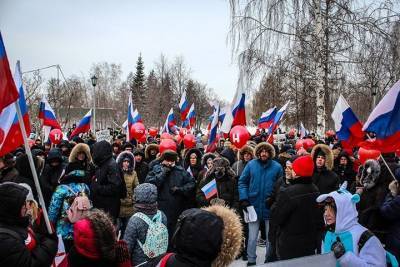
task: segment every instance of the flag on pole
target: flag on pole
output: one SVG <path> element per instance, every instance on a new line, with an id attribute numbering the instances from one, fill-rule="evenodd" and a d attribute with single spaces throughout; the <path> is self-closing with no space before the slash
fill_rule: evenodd
<path id="1" fill-rule="evenodd" d="M 61 127 L 56 118 L 55 112 L 54 111 L 49 104 L 46 98 L 45 99 L 44 95 L 40 103 L 39 109 L 39 113 L 38 118 L 43 120 L 43 126 L 48 126 L 54 129 L 61 129 Z"/>
<path id="2" fill-rule="evenodd" d="M 270 125 L 269 130 L 269 134 L 270 136 L 274 134 L 275 131 L 283 117 L 290 102 L 289 100 L 281 109 L 277 111 L 276 115 L 275 115 L 273 123 Z"/>
<path id="3" fill-rule="evenodd" d="M 84 133 L 89 131 L 90 130 L 90 126 L 92 114 L 92 109 L 90 109 L 86 115 L 82 118 L 78 125 L 71 134 L 70 136 L 70 140 L 71 139 L 75 136 L 81 133 Z"/>
<path id="4" fill-rule="evenodd" d="M 185 121 L 187 116 L 189 112 L 190 107 L 188 102 L 186 98 L 186 92 L 184 92 L 181 97 L 179 104 L 180 113 L 181 117 L 181 121 L 183 122 Z"/>
<path id="5" fill-rule="evenodd" d="M 16 86 L 12 76 L 8 60 L 5 48 L 2 37 L 1 32 L 0 33 L 0 113 L 8 106 L 13 103 L 19 98 L 19 94 Z"/>
<path id="6" fill-rule="evenodd" d="M 300 139 L 302 139 L 310 133 L 308 131 L 304 126 L 302 122 L 300 124 L 300 132 L 299 130 L 300 134 Z"/>
<path id="7" fill-rule="evenodd" d="M 212 152 L 216 147 L 216 141 L 218 124 L 219 106 L 216 107 L 218 108 L 214 111 L 213 118 L 211 125 L 211 128 L 209 134 L 209 138 L 206 152 Z"/>
<path id="8" fill-rule="evenodd" d="M 207 200 L 211 198 L 218 193 L 217 190 L 216 180 L 214 179 L 208 183 L 203 187 L 201 189 L 205 196 Z"/>
<path id="9" fill-rule="evenodd" d="M 185 120 L 182 125 L 182 127 L 189 129 L 193 127 L 194 127 L 196 119 L 196 114 L 194 108 L 194 103 L 193 103 L 190 108 L 187 116 Z"/>
<path id="10" fill-rule="evenodd" d="M 2 156 L 13 151 L 24 143 L 21 128 L 18 119 L 15 103 L 16 101 L 4 108 L 0 115 L 0 156 Z M 15 82 L 14 87 L 19 89 L 19 98 L 17 99 L 19 103 L 27 135 L 29 135 L 31 130 L 30 127 L 30 123 L 28 111 L 24 95 L 24 92 L 22 84 L 22 75 L 20 69 L 20 65 L 19 60 L 16 65 L 15 73 L 13 82 Z M 8 85 L 8 90 L 13 90 L 13 88 Z M 0 80 L 1 80 L 7 77 L 1 76 L 0 75 Z"/>
<path id="11" fill-rule="evenodd" d="M 268 129 L 274 121 L 275 116 L 277 112 L 277 111 L 276 107 L 274 107 L 267 110 L 267 111 L 262 113 L 259 120 L 258 125 L 259 128 Z"/>
<path id="12" fill-rule="evenodd" d="M 234 106 L 233 107 L 232 112 L 233 120 L 231 128 L 232 127 L 238 125 L 246 126 L 246 121 L 245 102 L 245 94 L 244 92 L 240 92 L 242 93 L 238 94 L 236 102 Z"/>
<path id="13" fill-rule="evenodd" d="M 372 132 L 377 136 L 373 142 L 368 142 L 369 148 L 377 149 L 384 153 L 394 152 L 398 149 L 400 149 L 400 79 L 392 87 L 374 109 L 364 125 L 363 130 L 368 133 Z"/>
<path id="14" fill-rule="evenodd" d="M 162 129 L 162 132 L 171 133 L 176 134 L 178 130 L 176 125 L 173 110 L 173 108 L 171 108 L 167 116 L 166 122 L 165 123 Z"/>
<path id="15" fill-rule="evenodd" d="M 335 126 L 336 135 L 341 142 L 344 147 L 350 149 L 356 146 L 358 146 L 359 142 L 364 141 L 364 133 L 362 130 L 362 124 L 354 113 L 349 105 L 345 99 L 342 95 L 340 95 L 331 116 L 334 122 Z"/>

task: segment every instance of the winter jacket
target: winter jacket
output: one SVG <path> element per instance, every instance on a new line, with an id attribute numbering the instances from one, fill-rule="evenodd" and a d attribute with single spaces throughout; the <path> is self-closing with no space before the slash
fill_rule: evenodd
<path id="1" fill-rule="evenodd" d="M 168 171 L 160 164 L 156 164 L 147 175 L 146 179 L 146 183 L 151 183 L 157 186 L 158 194 L 158 204 L 159 210 L 163 211 L 167 218 L 167 225 L 169 233 L 171 239 L 178 217 L 187 206 L 186 201 L 192 198 L 192 194 L 194 194 L 195 182 L 194 178 L 186 171 L 181 167 L 176 165 Z M 176 188 L 175 192 L 172 188 Z"/>
<path id="2" fill-rule="evenodd" d="M 90 185 L 91 180 L 94 175 L 95 169 L 92 159 L 89 146 L 83 143 L 78 143 L 80 144 L 75 145 L 71 152 L 68 160 L 68 164 L 66 167 L 66 174 L 67 174 L 74 170 L 81 170 L 85 172 L 85 176 L 81 178 L 83 182 L 88 183 L 86 184 Z M 86 157 L 84 161 L 79 161 L 76 156 L 81 152 L 85 153 Z"/>
<path id="3" fill-rule="evenodd" d="M 291 180 L 291 185 L 281 188 L 277 201 L 276 206 L 273 210 L 272 217 L 278 228 L 277 233 L 277 255 L 280 260 L 284 260 L 293 258 L 306 256 L 314 254 L 319 245 L 317 241 L 317 232 L 322 222 L 316 200 L 319 194 L 317 187 L 312 182 L 311 177 L 300 177 L 295 179 Z"/>
<path id="4" fill-rule="evenodd" d="M 202 169 L 199 174 L 199 181 L 201 181 L 205 176 L 208 170 L 207 163 L 207 161 L 210 157 L 212 160 L 216 158 L 216 155 L 213 153 L 205 153 L 202 157 L 201 163 Z"/>
<path id="5" fill-rule="evenodd" d="M 96 165 L 95 174 L 95 179 L 91 183 L 91 194 L 94 207 L 102 210 L 109 214 L 114 219 L 118 218 L 120 207 L 120 199 L 122 195 L 122 190 L 125 190 L 121 178 L 120 172 L 115 161 L 112 156 L 112 149 L 111 144 L 106 141 L 101 141 L 93 144 L 93 160 Z"/>
<path id="6" fill-rule="evenodd" d="M 388 193 L 383 204 L 380 206 L 380 211 L 384 218 L 386 218 L 388 222 L 388 233 L 386 237 L 386 249 L 397 257 L 398 260 L 400 260 L 400 195 L 393 197 L 391 193 Z"/>
<path id="7" fill-rule="evenodd" d="M 354 170 L 353 166 L 353 162 L 349 156 L 347 152 L 343 151 L 338 156 L 335 162 L 334 172 L 338 175 L 340 185 L 341 183 L 342 185 L 345 180 L 348 184 L 348 188 L 352 187 L 353 183 L 355 183 L 355 179 L 356 173 Z M 340 161 L 341 157 L 346 157 L 347 159 L 347 165 L 343 166 L 344 165 L 340 165 Z"/>
<path id="8" fill-rule="evenodd" d="M 144 262 L 148 261 L 149 259 L 144 253 L 139 245 L 138 240 L 143 244 L 145 243 L 147 232 L 149 227 L 147 223 L 138 217 L 132 216 L 129 220 L 125 231 L 124 238 L 128 245 L 129 250 L 131 255 L 131 260 L 133 265 L 137 265 Z M 162 223 L 167 227 L 167 218 L 162 211 Z M 148 217 L 152 219 L 155 215 L 148 215 Z"/>
<path id="9" fill-rule="evenodd" d="M 16 168 L 14 167 L 8 167 L 0 171 L 0 183 L 7 182 L 15 182 L 17 179 L 19 175 L 19 174 Z"/>
<path id="10" fill-rule="evenodd" d="M 213 160 L 214 164 L 212 168 L 208 171 L 206 176 L 199 184 L 196 195 L 197 203 L 198 206 L 201 207 L 210 205 L 210 200 L 217 197 L 225 201 L 226 205 L 234 209 L 238 210 L 238 191 L 236 177 L 234 172 L 229 165 L 229 161 L 224 158 L 217 158 Z M 211 198 L 207 200 L 204 193 L 201 189 L 207 184 L 213 180 L 215 178 L 218 193 Z M 220 167 L 225 168 L 225 175 L 218 178 L 216 175 L 216 169 Z"/>
<path id="11" fill-rule="evenodd" d="M 136 172 L 133 170 L 135 165 L 134 157 L 132 153 L 128 151 L 122 151 L 118 156 L 116 161 L 119 168 L 121 169 L 126 188 L 126 197 L 121 200 L 120 212 L 119 217 L 128 218 L 133 215 L 134 211 L 134 196 L 133 192 L 135 187 L 139 184 L 138 178 Z M 128 171 L 122 171 L 122 163 L 124 157 L 129 157 L 132 163 L 134 163 L 130 167 Z"/>
<path id="12" fill-rule="evenodd" d="M 236 160 L 236 156 L 235 153 L 233 149 L 229 147 L 225 147 L 221 153 L 221 156 L 229 160 L 231 167 Z"/>
<path id="13" fill-rule="evenodd" d="M 321 144 L 317 144 L 319 145 L 314 146 L 312 150 L 311 155 L 315 163 L 318 152 L 320 149 L 325 155 L 325 166 L 321 168 L 315 167 L 313 176 L 312 177 L 313 182 L 317 187 L 320 193 L 323 194 L 331 192 L 335 190 L 339 187 L 339 179 L 336 173 L 332 171 L 334 164 L 334 159 L 332 151 L 327 145 Z"/>
<path id="14" fill-rule="evenodd" d="M 386 257 L 384 248 L 377 237 L 373 236 L 368 239 L 360 250 L 358 245 L 361 236 L 367 229 L 358 223 L 357 216 L 357 212 L 355 204 L 359 199 L 358 195 L 353 195 L 346 190 L 341 188 L 330 193 L 321 195 L 317 199 L 318 202 L 323 202 L 329 197 L 334 199 L 336 207 L 336 220 L 334 228 L 326 232 L 324 240 L 322 244 L 322 253 L 327 253 L 331 252 L 332 245 L 339 238 L 344 246 L 346 251 L 344 255 L 339 258 L 336 262 L 342 267 L 367 266 L 386 266 Z"/>
<path id="15" fill-rule="evenodd" d="M 201 180 L 200 174 L 201 168 L 201 164 L 202 154 L 199 149 L 193 148 L 188 150 L 185 153 L 184 159 L 183 166 L 184 169 L 191 173 L 191 174 L 194 178 L 197 185 Z M 190 165 L 190 155 L 192 154 L 195 153 L 197 157 L 197 162 L 195 166 Z"/>
<path id="16" fill-rule="evenodd" d="M 65 169 L 66 165 L 67 164 L 63 163 L 62 156 L 60 150 L 55 148 L 49 151 L 45 167 L 40 177 L 40 182 L 43 195 L 45 203 L 46 203 L 46 207 L 49 207 L 50 202 L 52 195 L 56 188 L 59 184 L 59 180 L 62 174 Z M 59 165 L 54 167 L 50 165 L 50 162 L 54 160 L 59 160 Z"/>
<path id="17" fill-rule="evenodd" d="M 58 235 L 61 235 L 63 239 L 68 240 L 73 240 L 73 225 L 69 222 L 67 214 L 67 210 L 70 208 L 71 200 L 75 197 L 78 192 L 84 192 L 89 197 L 89 187 L 84 183 L 70 183 L 66 184 L 62 184 L 57 187 L 51 199 L 48 212 L 49 220 L 56 225 L 56 230 Z"/>
<path id="18" fill-rule="evenodd" d="M 238 185 L 239 191 L 239 198 L 241 201 L 246 200 L 254 207 L 259 219 L 269 219 L 270 215 L 270 210 L 265 206 L 265 201 L 271 194 L 275 184 L 278 178 L 283 176 L 283 171 L 281 165 L 277 162 L 270 159 L 264 164 L 258 157 L 258 151 L 262 149 L 268 149 L 271 158 L 275 157 L 274 148 L 269 144 L 264 142 L 259 144 L 258 144 L 255 150 L 256 158 L 247 163 L 239 179 Z"/>
<path id="19" fill-rule="evenodd" d="M 12 232 L 10 233 L 6 233 L 0 229 L 0 266 L 31 267 L 50 266 L 57 252 L 57 248 L 58 244 L 56 235 L 50 235 L 46 233 L 35 233 L 37 244 L 30 252 L 25 244 L 25 241 L 28 237 L 28 232 L 29 218 L 20 216 L 21 207 L 25 204 L 26 198 L 28 194 L 28 190 L 24 187 L 13 184 L 6 187 L 8 194 L 0 194 L 0 217 L 0 227 Z"/>
<path id="20" fill-rule="evenodd" d="M 29 157 L 25 154 L 17 158 L 15 167 L 17 170 L 19 174 L 17 178 L 12 182 L 19 183 L 25 183 L 29 185 L 31 187 L 35 200 L 38 200 L 36 187 L 34 181 L 33 174 L 31 170 L 28 158 Z M 33 157 L 34 164 L 36 169 L 36 173 L 37 173 L 39 178 L 40 171 L 39 171 L 41 163 L 40 164 L 40 159 L 36 157 Z"/>
<path id="21" fill-rule="evenodd" d="M 144 157 L 141 162 L 136 162 L 135 169 L 140 184 L 145 182 L 145 180 L 149 170 L 148 165 L 144 160 Z"/>
<path id="22" fill-rule="evenodd" d="M 148 164 L 152 161 L 156 159 L 156 155 L 158 154 L 159 149 L 159 145 L 155 144 L 150 144 L 146 146 L 145 151 L 145 160 Z M 158 152 L 155 155 L 151 155 L 150 150 L 155 150 Z M 150 170 L 150 167 L 149 168 Z"/>

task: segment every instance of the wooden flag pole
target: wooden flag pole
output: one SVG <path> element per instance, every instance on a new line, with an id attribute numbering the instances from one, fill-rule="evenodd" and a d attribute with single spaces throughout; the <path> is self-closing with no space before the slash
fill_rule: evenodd
<path id="1" fill-rule="evenodd" d="M 53 233 L 48 216 L 48 215 L 40 186 L 36 170 L 34 164 L 33 158 L 29 145 L 27 138 L 27 134 L 25 130 L 25 127 L 20 107 L 19 102 L 20 101 L 16 101 L 15 103 L 19 124 L 24 142 L 25 150 L 28 157 L 29 164 L 32 172 L 35 185 L 38 194 L 39 200 L 40 205 L 41 205 L 47 229 L 50 234 Z"/>

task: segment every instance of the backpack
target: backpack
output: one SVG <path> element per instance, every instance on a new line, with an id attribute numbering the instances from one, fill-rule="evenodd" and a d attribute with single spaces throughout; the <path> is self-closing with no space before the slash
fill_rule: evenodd
<path id="1" fill-rule="evenodd" d="M 133 216 L 137 217 L 141 219 L 148 225 L 148 229 L 146 235 L 145 241 L 143 244 L 137 239 L 139 245 L 143 251 L 145 255 L 149 258 L 153 258 L 165 253 L 168 247 L 168 231 L 166 226 L 162 222 L 162 213 L 159 211 L 157 211 L 157 214 L 151 219 L 146 215 L 140 212 L 135 213 Z"/>
<path id="2" fill-rule="evenodd" d="M 368 240 L 375 235 L 369 230 L 365 230 L 361 235 L 358 242 L 358 247 L 359 253 L 363 247 Z M 396 267 L 400 266 L 399 265 L 397 260 L 395 256 L 389 252 L 387 250 L 386 252 L 386 260 L 387 266 Z"/>
<path id="3" fill-rule="evenodd" d="M 69 209 L 67 211 L 67 216 L 70 223 L 74 223 L 86 216 L 87 212 L 91 208 L 91 204 L 89 199 L 85 192 L 74 192 L 71 187 L 67 186 L 69 185 L 63 185 L 66 186 L 73 194 L 74 195 L 70 197 L 68 201 L 70 205 Z"/>

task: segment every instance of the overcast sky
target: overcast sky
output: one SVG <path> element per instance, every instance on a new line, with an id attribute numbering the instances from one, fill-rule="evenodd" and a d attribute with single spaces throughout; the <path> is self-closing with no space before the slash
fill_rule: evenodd
<path id="1" fill-rule="evenodd" d="M 83 74 L 87 76 L 92 63 L 105 61 L 122 64 L 124 79 L 130 70 L 134 70 L 137 58 L 141 51 L 147 72 L 154 64 L 162 52 L 171 60 L 176 56 L 182 55 L 191 69 L 193 78 L 212 87 L 221 98 L 230 101 L 236 88 L 237 74 L 237 66 L 232 63 L 230 49 L 226 42 L 229 25 L 229 5 L 227 0 L 67 0 L 0 0 L 0 29 L 2 33 L 12 70 L 16 61 L 21 59 L 21 66 L 23 71 L 54 64 L 60 64 L 66 76 Z"/>

